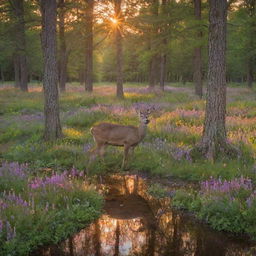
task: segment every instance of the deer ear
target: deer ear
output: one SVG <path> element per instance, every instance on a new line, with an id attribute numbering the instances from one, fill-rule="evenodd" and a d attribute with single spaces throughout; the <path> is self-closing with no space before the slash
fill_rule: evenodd
<path id="1" fill-rule="evenodd" d="M 154 112 L 156 110 L 155 106 L 152 106 L 150 110 L 150 112 Z"/>

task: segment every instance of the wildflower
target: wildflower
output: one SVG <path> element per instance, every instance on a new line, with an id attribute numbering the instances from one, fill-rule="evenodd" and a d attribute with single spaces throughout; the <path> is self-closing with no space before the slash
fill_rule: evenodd
<path id="1" fill-rule="evenodd" d="M 227 193 L 233 191 L 243 189 L 248 190 L 252 190 L 252 183 L 251 179 L 241 176 L 240 178 L 236 178 L 230 181 L 224 180 L 223 180 L 220 178 L 216 179 L 211 177 L 211 179 L 203 182 L 201 184 L 201 190 L 207 192 L 215 191 L 216 192 L 223 192 Z"/>
<path id="2" fill-rule="evenodd" d="M 0 177 L 7 176 L 14 177 L 22 179 L 26 178 L 27 174 L 26 176 L 27 165 L 25 164 L 21 164 L 14 162 L 11 163 L 3 162 L 1 167 L 0 168 Z"/>

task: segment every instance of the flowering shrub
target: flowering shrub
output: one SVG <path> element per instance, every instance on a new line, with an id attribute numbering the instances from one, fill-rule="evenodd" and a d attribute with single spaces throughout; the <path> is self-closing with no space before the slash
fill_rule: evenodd
<path id="1" fill-rule="evenodd" d="M 184 191 L 177 191 L 172 203 L 178 207 L 187 209 L 194 212 L 198 217 L 207 221 L 214 229 L 229 231 L 237 233 L 247 233 L 256 239 L 256 222 L 255 218 L 256 210 L 256 191 L 253 186 L 252 179 L 241 177 L 227 181 L 220 178 L 216 179 L 214 178 L 201 182 L 201 186 L 200 191 L 192 193 Z"/>
<path id="2" fill-rule="evenodd" d="M 102 198 L 88 187 L 84 181 L 84 174 L 74 168 L 68 171 L 61 173 L 56 173 L 43 177 L 38 176 L 30 177 L 27 165 L 21 165 L 17 163 L 3 163 L 0 169 L 0 255 L 28 255 L 28 253 L 39 245 L 53 243 L 65 238 L 92 221 L 99 215 L 102 204 Z M 3 183 L 3 178 L 6 184 L 3 187 Z"/>

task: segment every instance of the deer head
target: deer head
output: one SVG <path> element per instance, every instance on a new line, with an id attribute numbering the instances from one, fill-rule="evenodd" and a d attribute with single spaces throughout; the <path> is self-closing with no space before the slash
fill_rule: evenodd
<path id="1" fill-rule="evenodd" d="M 139 117 L 141 121 L 142 122 L 146 124 L 148 124 L 150 122 L 148 118 L 149 117 L 151 113 L 155 111 L 155 107 L 148 104 L 142 103 L 137 103 L 135 106 L 135 110 L 139 115 Z"/>

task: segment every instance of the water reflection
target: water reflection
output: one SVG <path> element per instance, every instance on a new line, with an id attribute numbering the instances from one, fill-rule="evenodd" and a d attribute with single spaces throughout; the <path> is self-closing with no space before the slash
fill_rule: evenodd
<path id="1" fill-rule="evenodd" d="M 195 222 L 192 218 L 184 216 L 174 211 L 169 208 L 170 203 L 169 199 L 161 200 L 157 200 L 149 196 L 146 192 L 146 186 L 143 180 L 135 176 L 111 176 L 105 180 L 99 189 L 104 191 L 106 195 L 105 213 L 94 223 L 71 238 L 59 245 L 53 246 L 33 255 L 56 256 L 123 256 L 127 255 L 146 256 L 158 256 L 162 255 L 183 256 L 251 256 L 256 255 L 256 246 L 237 239 L 226 237 L 224 233 L 215 232 Z"/>

